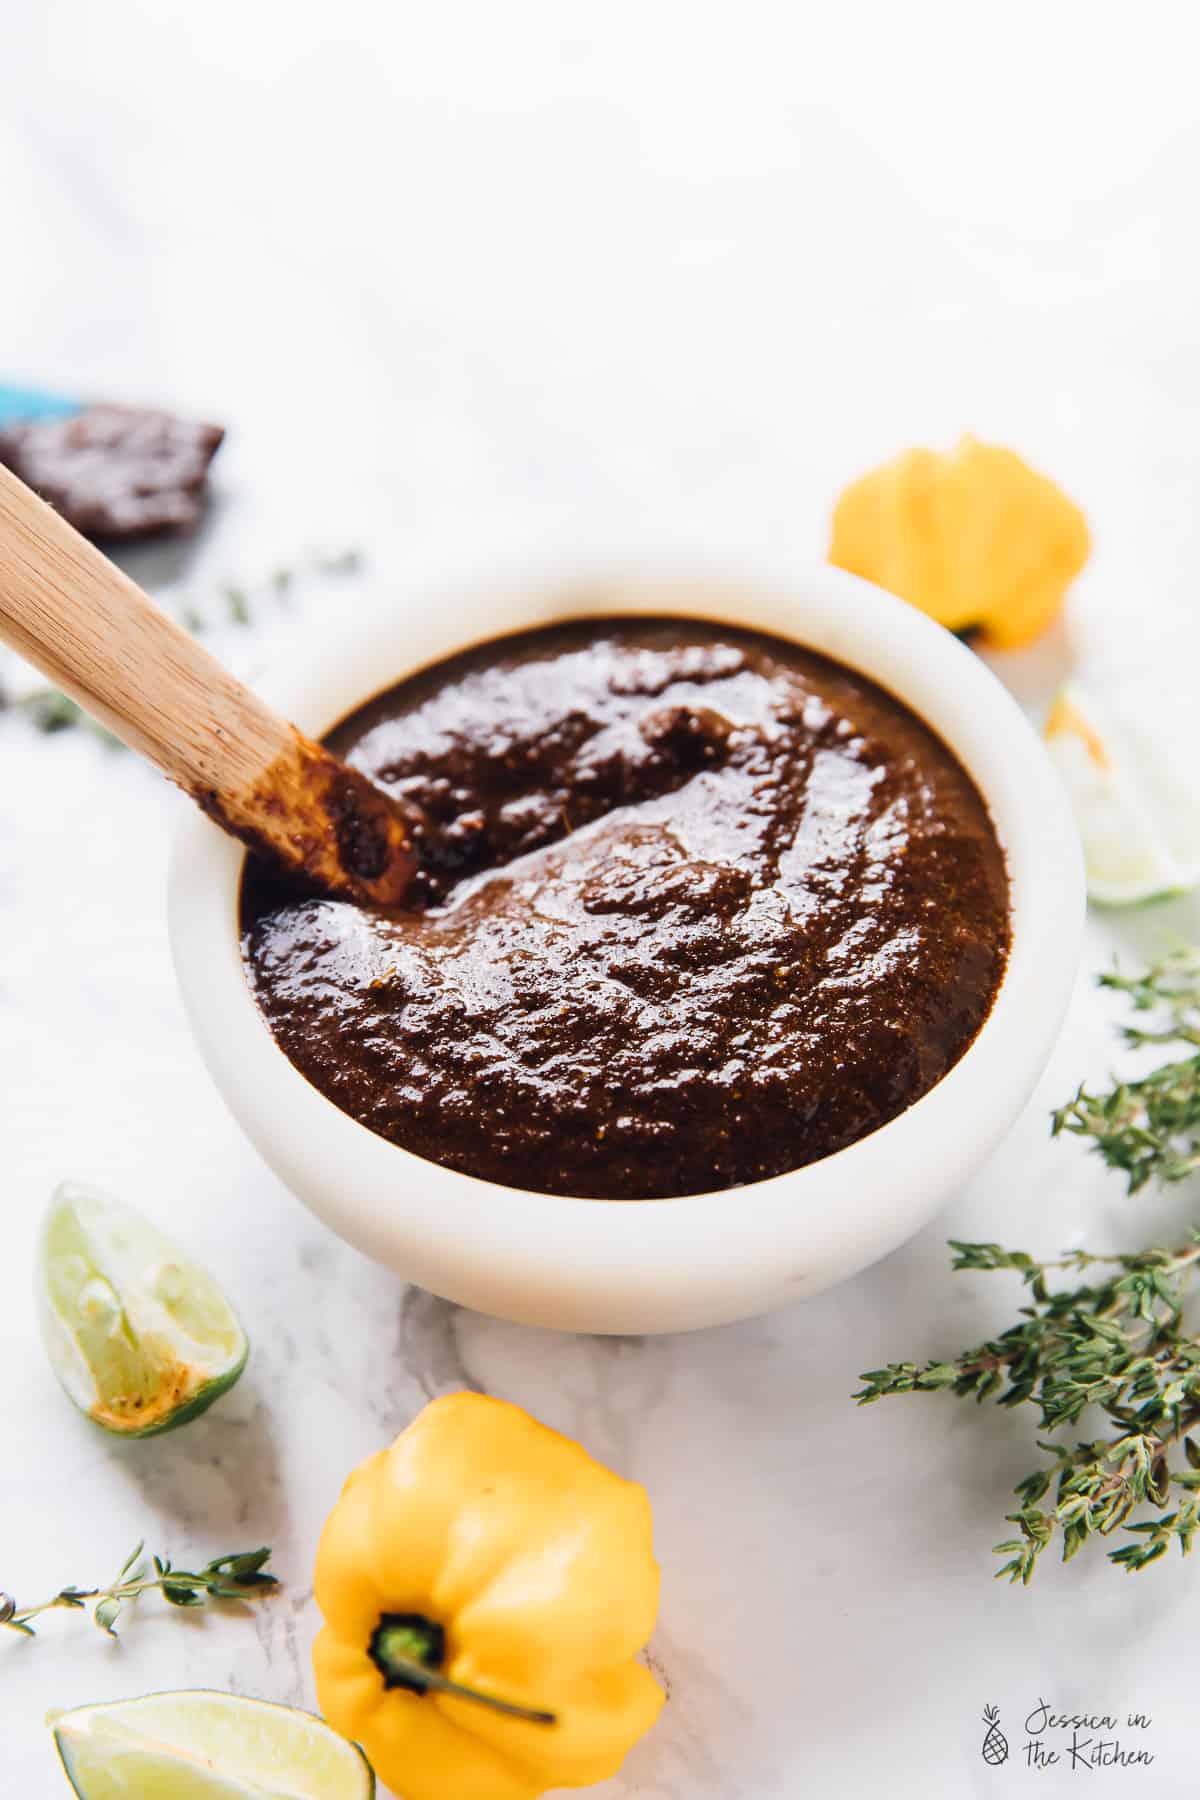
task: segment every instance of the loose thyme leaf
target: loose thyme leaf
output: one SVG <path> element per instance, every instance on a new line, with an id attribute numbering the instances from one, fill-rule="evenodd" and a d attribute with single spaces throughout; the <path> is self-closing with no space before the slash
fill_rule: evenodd
<path id="1" fill-rule="evenodd" d="M 249 603 L 245 590 L 236 584 L 231 583 L 225 587 L 224 594 L 231 621 L 239 625 L 248 625 L 251 617 Z"/>

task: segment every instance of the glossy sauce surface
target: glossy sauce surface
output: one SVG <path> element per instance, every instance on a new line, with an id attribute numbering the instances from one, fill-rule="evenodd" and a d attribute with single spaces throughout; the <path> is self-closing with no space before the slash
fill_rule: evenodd
<path id="1" fill-rule="evenodd" d="M 731 1188 L 804 1165 L 862 1138 L 926 1093 L 963 1054 L 988 1013 L 1009 952 L 1009 906 L 1005 862 L 981 798 L 954 756 L 909 710 L 863 677 L 782 640 L 711 624 L 676 620 L 590 620 L 500 639 L 426 671 L 362 707 L 327 739 L 340 755 L 423 809 L 430 827 L 417 910 L 391 917 L 285 890 L 252 864 L 243 887 L 243 954 L 257 1000 L 284 1052 L 328 1098 L 376 1132 L 431 1160 L 511 1187 L 633 1200 Z"/>

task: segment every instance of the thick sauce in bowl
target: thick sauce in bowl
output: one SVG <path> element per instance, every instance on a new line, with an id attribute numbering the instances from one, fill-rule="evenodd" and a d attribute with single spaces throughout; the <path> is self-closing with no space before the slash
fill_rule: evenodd
<path id="1" fill-rule="evenodd" d="M 388 916 L 285 889 L 251 862 L 242 889 L 242 952 L 257 1001 L 283 1051 L 319 1090 L 370 1129 L 428 1159 L 494 1182 L 545 1192 L 630 1200 L 736 1187 L 807 1164 L 860 1139 L 919 1099 L 962 1056 L 988 1014 L 1009 954 L 1009 898 L 1004 858 L 982 799 L 951 751 L 899 701 L 849 669 L 777 638 L 701 622 L 638 619 L 575 622 L 497 640 L 424 671 L 363 706 L 328 737 L 334 749 L 385 787 L 416 801 L 430 820 L 430 854 L 414 911 Z"/>

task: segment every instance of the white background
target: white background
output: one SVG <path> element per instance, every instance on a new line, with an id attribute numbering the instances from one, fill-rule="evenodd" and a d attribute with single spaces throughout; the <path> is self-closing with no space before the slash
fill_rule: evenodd
<path id="1" fill-rule="evenodd" d="M 1194 691 L 1200 582 L 1200 278 L 1195 191 L 1200 146 L 1190 5 L 862 6 L 258 4 L 43 0 L 7 10 L 0 70 L 0 375 L 110 398 L 167 402 L 229 424 L 209 530 L 189 551 L 136 563 L 154 585 L 261 576 L 316 544 L 358 544 L 403 605 L 405 560 L 508 537 L 629 547 L 661 533 L 823 554 L 830 502 L 844 479 L 908 442 L 950 443 L 963 427 L 1013 444 L 1077 495 L 1095 526 L 1095 558 L 1052 642 L 997 667 L 1033 708 L 1070 663 L 1100 687 Z M 148 1600 L 114 1647 L 77 1616 L 53 1615 L 37 1642 L 0 1641 L 0 1791 L 23 1799 L 64 1792 L 41 1720 L 45 1709 L 174 1685 L 209 1685 L 311 1703 L 309 1570 L 317 1531 L 349 1466 L 399 1430 L 429 1393 L 471 1382 L 520 1401 L 650 1487 L 665 1578 L 656 1654 L 673 1687 L 665 1720 L 604 1795 L 659 1800 L 1074 1793 L 1082 1777 L 1023 1768 L 1021 1722 L 1041 1696 L 1065 1710 L 1149 1711 L 1154 1767 L 1091 1775 L 1098 1789 L 1192 1795 L 1197 1558 L 1125 1578 L 1095 1549 L 1066 1570 L 1047 1564 L 1027 1594 L 991 1582 L 989 1548 L 1029 1453 L 1034 1423 L 928 1396 L 857 1411 L 848 1401 L 859 1371 L 894 1357 L 951 1353 L 1009 1320 L 1018 1295 L 1003 1277 L 948 1275 L 944 1236 L 990 1237 L 1040 1250 L 1185 1232 L 1189 1197 L 1134 1201 L 1077 1147 L 1047 1141 L 1047 1107 L 1110 1063 L 1112 1009 L 1083 982 L 1058 1054 L 1026 1118 L 947 1216 L 889 1262 L 818 1302 L 739 1328 L 668 1341 L 550 1340 L 407 1292 L 312 1223 L 253 1157 L 211 1093 L 185 1031 L 164 945 L 161 866 L 178 801 L 132 760 L 75 733 L 45 739 L 0 718 L 0 1355 L 0 1582 L 23 1600 L 109 1574 L 140 1535 L 179 1560 L 270 1541 L 286 1590 L 256 1614 L 179 1616 Z M 183 1434 L 138 1445 L 111 1444 L 74 1415 L 45 1367 L 28 1298 L 34 1229 L 50 1188 L 64 1174 L 95 1178 L 145 1207 L 213 1265 L 245 1314 L 256 1348 L 237 1392 Z M 1087 967 L 1200 930 L 1190 902 L 1091 926 Z M 984 1703 L 997 1703 L 1015 1755 L 1001 1771 L 980 1761 Z M 310 605 L 353 607 L 353 584 L 313 594 Z"/>

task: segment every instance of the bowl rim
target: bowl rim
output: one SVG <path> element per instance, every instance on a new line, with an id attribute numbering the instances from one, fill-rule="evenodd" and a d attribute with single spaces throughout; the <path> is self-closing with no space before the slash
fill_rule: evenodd
<path id="1" fill-rule="evenodd" d="M 643 551 L 633 559 L 593 561 L 581 577 L 578 558 L 520 554 L 507 563 L 409 570 L 401 604 L 393 591 L 357 605 L 352 629 L 332 620 L 306 632 L 292 655 L 259 684 L 264 694 L 311 734 L 324 731 L 366 699 L 421 667 L 486 639 L 562 618 L 639 613 L 713 619 L 788 636 L 865 674 L 910 706 L 958 755 L 986 801 L 1009 864 L 1012 942 L 1007 967 L 989 1016 L 959 1062 L 915 1104 L 865 1138 L 815 1163 L 735 1190 L 631 1202 L 549 1195 L 494 1184 L 427 1161 L 371 1132 L 314 1088 L 279 1048 L 253 998 L 239 951 L 236 908 L 244 851 L 191 809 L 176 832 L 169 881 L 169 934 L 181 994 L 204 1060 L 234 1115 L 277 1173 L 339 1236 L 438 1295 L 516 1319 L 604 1330 L 657 1329 L 736 1317 L 821 1288 L 869 1264 L 911 1235 L 996 1144 L 1032 1092 L 1065 1014 L 1077 967 L 1084 903 L 1081 855 L 1067 800 L 1033 729 L 1001 682 L 973 652 L 911 606 L 832 565 L 795 563 L 757 572 L 747 557 L 689 578 L 686 557 L 655 561 Z"/>

